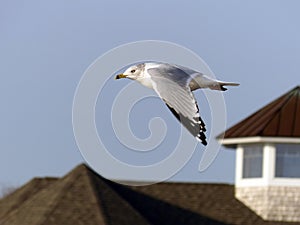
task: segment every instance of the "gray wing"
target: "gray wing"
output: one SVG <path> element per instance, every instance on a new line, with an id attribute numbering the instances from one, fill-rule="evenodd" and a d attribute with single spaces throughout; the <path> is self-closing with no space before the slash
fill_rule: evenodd
<path id="1" fill-rule="evenodd" d="M 182 70 L 176 67 L 167 64 L 163 64 L 157 68 L 151 68 L 147 70 L 153 82 L 154 89 L 163 100 L 164 100 L 168 107 L 178 120 L 186 127 L 188 131 L 205 145 L 207 145 L 205 133 L 206 130 L 205 125 L 201 118 L 199 114 L 199 109 L 196 101 L 193 94 L 190 89 L 189 84 L 191 79 L 189 75 Z"/>

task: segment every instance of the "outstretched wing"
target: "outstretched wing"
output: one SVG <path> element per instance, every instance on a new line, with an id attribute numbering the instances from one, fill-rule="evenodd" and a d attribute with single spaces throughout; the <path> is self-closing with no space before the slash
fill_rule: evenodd
<path id="1" fill-rule="evenodd" d="M 182 70 L 176 67 L 166 64 L 159 66 L 159 69 L 155 68 L 150 68 L 146 71 L 151 77 L 153 84 L 154 89 L 160 97 L 164 100 L 168 107 L 178 120 L 186 127 L 188 131 L 205 145 L 207 145 L 205 133 L 206 130 L 205 125 L 199 114 L 199 109 L 196 101 L 193 94 L 190 89 L 189 85 L 190 81 L 190 76 Z"/>

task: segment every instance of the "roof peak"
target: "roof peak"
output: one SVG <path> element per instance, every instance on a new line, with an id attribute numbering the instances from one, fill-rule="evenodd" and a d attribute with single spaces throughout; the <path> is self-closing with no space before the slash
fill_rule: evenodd
<path id="1" fill-rule="evenodd" d="M 234 197 L 234 185 L 229 185 L 211 184 L 211 185 L 195 183 L 177 184 L 166 183 L 135 187 L 128 187 L 117 184 L 104 179 L 93 171 L 85 164 L 81 164 L 75 168 L 62 178 L 56 179 L 41 178 L 33 180 L 16 191 L 10 197 L 0 200 L 0 220 L 4 225 L 9 224 L 88 224 L 122 224 L 126 225 L 137 224 L 144 225 L 159 224 L 253 224 L 253 220 L 258 224 L 269 224 Z"/>

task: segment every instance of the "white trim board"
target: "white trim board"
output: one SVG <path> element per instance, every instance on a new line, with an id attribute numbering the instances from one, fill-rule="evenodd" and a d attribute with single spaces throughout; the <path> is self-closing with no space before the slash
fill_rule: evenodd
<path id="1" fill-rule="evenodd" d="M 298 138 L 280 137 L 266 137 L 257 136 L 253 137 L 247 137 L 235 138 L 219 139 L 219 142 L 223 145 L 241 144 L 260 143 L 289 143 L 300 144 L 300 137 Z"/>

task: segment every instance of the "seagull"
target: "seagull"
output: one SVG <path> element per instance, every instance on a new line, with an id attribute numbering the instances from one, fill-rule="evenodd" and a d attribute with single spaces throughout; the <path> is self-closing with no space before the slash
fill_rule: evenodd
<path id="1" fill-rule="evenodd" d="M 192 91 L 202 88 L 208 88 L 213 90 L 224 91 L 228 90 L 223 86 L 238 86 L 238 83 L 220 81 L 213 79 L 202 73 L 186 67 L 172 64 L 157 62 L 151 62 L 147 63 L 142 63 L 131 66 L 125 70 L 122 74 L 118 74 L 115 78 L 116 79 L 126 78 L 137 81 L 143 85 L 154 90 L 158 95 L 162 99 L 173 114 L 192 135 L 205 146 L 207 145 L 205 133 L 206 129 L 205 125 L 199 114 L 199 108 Z"/>

